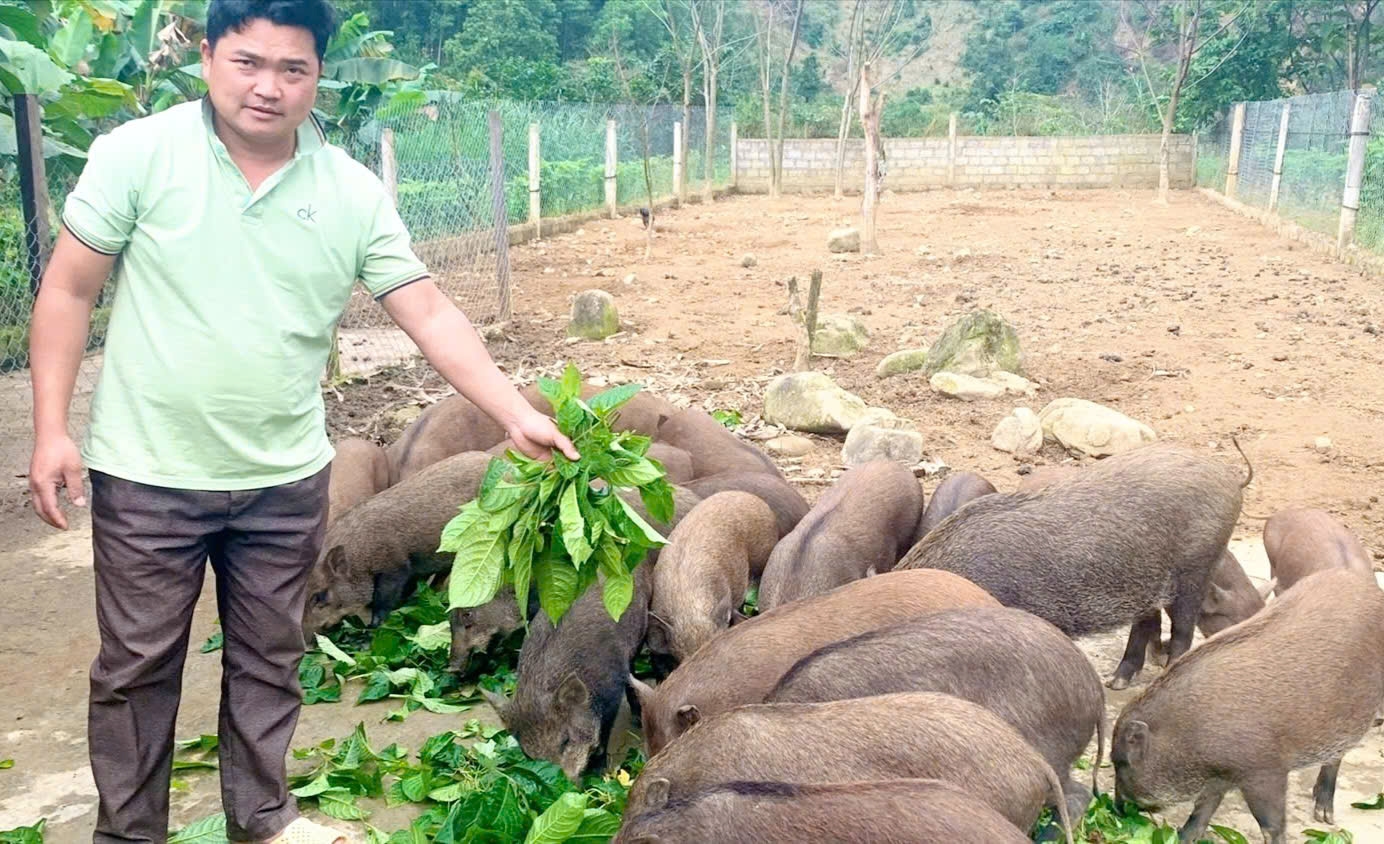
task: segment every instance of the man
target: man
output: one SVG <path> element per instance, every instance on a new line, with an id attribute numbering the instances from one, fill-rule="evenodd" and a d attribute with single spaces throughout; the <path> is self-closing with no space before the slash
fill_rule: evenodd
<path id="1" fill-rule="evenodd" d="M 35 438 L 29 481 L 35 509 L 47 524 L 67 529 L 58 490 L 83 507 L 82 467 L 89 469 L 97 611 L 102 646 L 90 672 L 89 747 L 100 803 L 94 841 L 163 841 L 167 834 L 173 736 L 191 619 L 210 558 L 225 641 L 219 726 L 222 797 L 231 841 L 341 842 L 342 834 L 301 819 L 286 788 L 285 758 L 297 720 L 305 582 L 323 539 L 332 448 L 325 433 L 320 385 L 335 325 L 358 278 L 450 383 L 503 425 L 520 450 L 535 458 L 555 447 L 574 459 L 579 455 L 550 419 L 532 408 L 494 365 L 467 318 L 433 285 L 379 179 L 326 141 L 311 112 L 335 13 L 326 0 L 212 0 L 201 50 L 207 98 L 124 124 L 93 142 L 84 174 L 65 205 L 62 228 L 35 304 L 31 331 Z M 101 374 L 82 451 L 69 436 L 67 413 L 95 299 L 113 269 L 117 283 Z"/>

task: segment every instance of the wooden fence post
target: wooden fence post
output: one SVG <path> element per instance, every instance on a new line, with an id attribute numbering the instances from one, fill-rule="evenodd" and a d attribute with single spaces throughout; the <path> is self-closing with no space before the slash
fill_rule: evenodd
<path id="1" fill-rule="evenodd" d="M 616 132 L 616 123 L 614 119 L 607 120 L 605 171 L 605 201 L 609 216 L 613 218 L 617 215 L 617 158 L 618 152 Z"/>
<path id="2" fill-rule="evenodd" d="M 1236 194 L 1238 182 L 1238 170 L 1243 138 L 1243 130 L 1245 118 L 1246 104 L 1242 102 L 1234 105 L 1231 140 L 1224 193 L 1227 197 L 1234 198 Z"/>
<path id="3" fill-rule="evenodd" d="M 541 238 L 541 143 L 539 122 L 532 122 L 529 127 L 528 150 L 529 221 L 535 226 L 535 238 Z"/>
<path id="4" fill-rule="evenodd" d="M 31 294 L 37 295 L 46 262 L 49 238 L 48 212 L 49 204 L 42 143 L 41 108 L 37 95 L 19 94 L 14 96 L 14 118 L 18 151 L 21 207 L 25 225 L 25 246 L 27 254 Z"/>
<path id="5" fill-rule="evenodd" d="M 391 199 L 397 207 L 397 190 L 398 182 L 394 132 L 393 128 L 383 128 L 380 139 L 381 171 L 382 180 Z"/>
<path id="6" fill-rule="evenodd" d="M 1277 146 L 1273 172 L 1268 209 L 1271 213 L 1276 210 L 1278 203 L 1283 165 L 1290 119 L 1290 104 L 1285 102 L 1282 108 Z"/>
<path id="7" fill-rule="evenodd" d="M 732 121 L 730 129 L 730 181 L 732 190 L 738 189 L 738 126 L 737 122 Z"/>
<path id="8" fill-rule="evenodd" d="M 957 112 L 951 112 L 949 118 L 947 165 L 947 184 L 953 188 L 956 184 L 957 135 L 958 129 L 958 116 Z"/>
<path id="9" fill-rule="evenodd" d="M 506 198 L 505 171 L 503 147 L 503 124 L 499 111 L 491 110 L 488 114 L 490 149 L 490 163 L 492 186 L 492 208 L 494 217 L 497 289 L 499 294 L 499 320 L 506 320 L 510 315 L 508 214 Z"/>
<path id="10" fill-rule="evenodd" d="M 685 156 L 686 152 L 683 142 L 682 123 L 676 120 L 673 125 L 673 181 L 674 189 L 680 205 L 685 204 L 687 197 L 686 184 L 684 179 L 685 167 Z"/>
<path id="11" fill-rule="evenodd" d="M 1365 162 L 1371 110 L 1371 92 L 1362 90 L 1355 95 L 1349 142 L 1349 153 L 1338 232 L 1337 249 L 1342 253 L 1353 244 Z"/>

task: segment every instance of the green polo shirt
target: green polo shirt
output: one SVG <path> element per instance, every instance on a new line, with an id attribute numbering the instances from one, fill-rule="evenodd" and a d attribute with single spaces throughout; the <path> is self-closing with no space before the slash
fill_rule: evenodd
<path id="1" fill-rule="evenodd" d="M 81 452 L 89 468 L 137 482 L 177 488 L 215 490 L 252 489 L 294 481 L 315 474 L 335 456 L 325 430 L 321 383 L 335 328 L 358 278 L 376 298 L 428 274 L 381 182 L 372 172 L 329 143 L 314 118 L 299 127 L 295 157 L 253 192 L 213 130 L 209 101 L 199 99 L 122 125 L 93 141 L 83 174 L 62 210 L 64 227 L 91 249 L 120 256 L 114 272 L 115 289 L 102 367 Z"/>

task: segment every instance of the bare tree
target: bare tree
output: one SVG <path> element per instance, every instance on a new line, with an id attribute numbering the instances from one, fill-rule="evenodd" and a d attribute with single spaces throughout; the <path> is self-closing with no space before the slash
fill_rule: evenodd
<path id="1" fill-rule="evenodd" d="M 702 56 L 703 97 L 706 109 L 706 121 L 705 172 L 703 189 L 705 202 L 711 202 L 714 194 L 715 167 L 716 111 L 719 72 L 724 48 L 725 0 L 713 0 L 709 3 L 712 12 L 709 23 L 703 19 L 702 8 L 708 4 L 707 0 L 688 0 L 692 25 Z"/>
<path id="2" fill-rule="evenodd" d="M 790 41 L 782 64 L 777 138 L 774 129 L 771 102 L 772 77 L 774 68 L 773 53 L 774 21 L 781 6 L 786 6 L 786 0 L 764 0 L 759 13 L 754 16 L 758 53 L 758 61 L 766 140 L 769 146 L 771 164 L 770 195 L 773 199 L 782 195 L 782 158 L 784 125 L 786 118 L 790 68 L 798 44 L 804 0 L 792 0 L 793 21 Z"/>
<path id="3" fill-rule="evenodd" d="M 859 86 L 859 75 L 856 69 L 856 64 L 863 48 L 863 38 L 864 30 L 861 24 L 861 18 L 864 6 L 864 0 L 856 0 L 853 11 L 846 43 L 846 79 L 849 86 L 843 102 L 835 155 L 835 174 L 834 197 L 840 200 L 844 195 L 845 149 L 851 123 L 852 109 Z"/>
<path id="4" fill-rule="evenodd" d="M 865 180 L 862 204 L 863 229 L 862 250 L 864 254 L 877 254 L 879 250 L 876 233 L 877 203 L 881 179 L 880 158 L 881 144 L 879 126 L 884 104 L 885 93 L 881 86 L 876 96 L 872 96 L 872 64 L 867 62 L 861 66 L 860 83 L 860 118 L 865 131 Z"/>
<path id="5" fill-rule="evenodd" d="M 685 162 L 689 159 L 689 147 L 692 86 L 692 78 L 699 64 L 691 21 L 684 16 L 690 17 L 689 0 L 663 0 L 661 7 L 644 0 L 645 8 L 662 22 L 670 37 L 670 45 L 681 75 L 682 85 L 682 119 L 679 132 L 679 139 Z M 689 175 L 685 163 L 680 174 L 680 182 L 673 187 L 680 200 L 685 200 Z"/>
<path id="6" fill-rule="evenodd" d="M 619 35 L 613 32 L 611 39 L 611 48 L 614 68 L 626 101 L 633 108 L 639 109 L 641 114 L 640 125 L 640 134 L 643 156 L 643 167 L 648 213 L 645 223 L 646 237 L 645 260 L 651 258 L 655 225 L 655 207 L 652 184 L 650 132 L 649 128 L 651 109 L 648 104 L 638 103 L 634 95 L 628 72 L 624 66 L 619 49 Z"/>
<path id="7" fill-rule="evenodd" d="M 1380 0 L 1344 0 L 1344 9 L 1347 20 L 1345 27 L 1346 44 L 1347 48 L 1346 65 L 1347 86 L 1351 91 L 1358 92 L 1368 68 L 1372 22 L 1372 17 Z"/>
<path id="8" fill-rule="evenodd" d="M 1132 24 L 1130 12 L 1134 0 L 1126 0 L 1121 7 L 1122 22 L 1128 32 L 1135 34 L 1134 50 L 1151 100 L 1162 122 L 1162 129 L 1159 158 L 1159 185 L 1156 202 L 1167 204 L 1170 185 L 1170 139 L 1175 123 L 1178 104 L 1185 88 L 1203 81 L 1218 69 L 1239 48 L 1237 43 L 1206 73 L 1192 83 L 1187 82 L 1193 58 L 1208 44 L 1226 32 L 1250 7 L 1252 0 L 1247 0 L 1231 15 L 1227 16 L 1210 37 L 1202 37 L 1201 27 L 1204 15 L 1215 12 L 1215 0 L 1137 0 L 1145 20 L 1142 33 Z M 1148 66 L 1148 58 L 1160 24 L 1172 23 L 1168 39 L 1175 40 L 1176 55 L 1165 103 L 1161 101 Z"/>

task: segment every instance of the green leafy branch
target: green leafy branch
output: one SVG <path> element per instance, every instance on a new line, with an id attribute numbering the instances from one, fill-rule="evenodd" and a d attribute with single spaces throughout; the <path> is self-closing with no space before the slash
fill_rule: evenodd
<path id="1" fill-rule="evenodd" d="M 525 618 L 531 586 L 536 585 L 541 609 L 555 624 L 590 585 L 601 580 L 603 602 L 611 617 L 618 621 L 633 598 L 633 570 L 649 552 L 667 543 L 618 492 L 636 488 L 651 518 L 666 523 L 673 518 L 673 492 L 661 463 L 646 456 L 651 438 L 631 432 L 611 431 L 619 409 L 642 388 L 637 383 L 617 387 L 582 400 L 580 371 L 569 362 L 561 380 L 539 378 L 539 390 L 552 404 L 559 429 L 572 441 L 582 456 L 575 462 L 556 452 L 550 461 L 533 460 L 512 450 L 492 460 L 475 499 L 463 506 L 442 532 L 439 551 L 455 553 L 450 582 L 450 608 L 474 607 L 491 601 L 503 586 L 512 584 L 521 614 Z"/>

